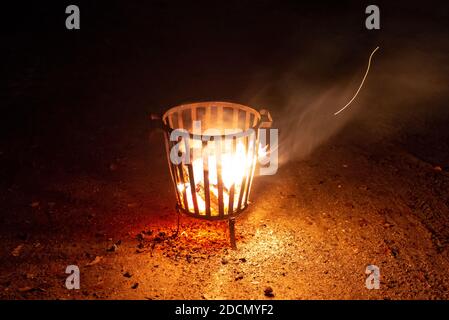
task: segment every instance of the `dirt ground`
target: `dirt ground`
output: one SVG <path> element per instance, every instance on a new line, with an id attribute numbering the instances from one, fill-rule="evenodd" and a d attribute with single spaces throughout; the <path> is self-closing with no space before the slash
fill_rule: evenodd
<path id="1" fill-rule="evenodd" d="M 80 33 L 20 30 L 4 37 L 9 44 L 1 54 L 8 75 L 7 90 L 9 95 L 2 104 L 2 128 L 6 132 L 0 141 L 0 299 L 449 299 L 449 132 L 447 108 L 447 36 L 438 29 L 447 22 L 443 9 L 433 13 L 426 28 L 416 22 L 423 18 L 412 10 L 387 7 L 383 32 L 369 34 L 360 24 L 363 8 L 317 7 L 286 1 L 287 5 L 280 8 L 247 6 L 252 15 L 229 8 L 192 21 L 190 14 L 198 8 L 178 10 L 162 4 L 143 11 L 139 4 L 111 5 L 111 11 L 100 12 L 92 22 L 87 14 Z M 282 162 L 276 175 L 255 177 L 249 207 L 236 221 L 237 250 L 230 249 L 227 222 L 206 222 L 182 216 L 178 233 L 173 190 L 166 162 L 162 133 L 149 127 L 147 115 L 186 101 L 228 100 L 270 108 L 283 138 L 308 125 L 299 121 L 302 108 L 336 82 L 347 86 L 343 92 L 339 86 L 325 101 L 326 112 L 334 111 L 351 97 L 365 67 L 367 55 L 378 44 L 382 44 L 366 86 L 351 108 L 359 113 L 322 138 L 327 125 L 312 127 L 311 138 L 320 137 L 312 152 L 300 157 L 287 157 L 295 151 L 281 144 L 279 151 Z M 80 268 L 81 289 L 69 291 L 65 286 L 67 265 L 76 265 Z M 367 290 L 365 269 L 370 263 L 380 268 L 380 289 Z M 280 75 L 295 68 L 299 81 L 286 77 L 300 98 L 278 98 L 286 87 Z M 252 87 L 259 88 L 268 83 L 280 83 L 278 91 L 262 91 L 255 100 Z M 286 101 L 295 100 L 295 112 L 286 117 L 280 107 L 289 105 Z M 406 114 L 419 123 L 396 120 Z M 398 134 L 384 134 L 387 126 L 397 129 Z M 418 47 L 425 41 L 432 41 L 432 46 Z M 265 295 L 270 286 L 273 297 Z M 338 102 L 332 98 L 341 91 Z M 317 113 L 309 111 L 312 121 Z M 397 117 L 388 116 L 392 109 Z"/>
<path id="2" fill-rule="evenodd" d="M 29 198 L 18 188 L 8 190 L 8 200 L 16 202 L 15 211 L 20 213 L 3 220 L 3 225 L 20 225 L 20 232 L 1 235 L 1 299 L 270 299 L 263 294 L 266 287 L 273 288 L 274 299 L 448 299 L 447 207 L 449 178 L 448 172 L 437 169 L 395 145 L 377 144 L 370 147 L 344 144 L 340 140 L 323 146 L 307 159 L 282 166 L 276 176 L 255 177 L 251 207 L 236 220 L 238 250 L 230 249 L 226 223 L 201 221 L 181 216 L 179 234 L 175 236 L 177 215 L 173 207 L 173 196 L 162 148 L 158 148 L 159 161 L 150 168 L 138 155 L 142 151 L 113 162 L 102 179 L 94 176 L 65 175 L 42 180 L 46 191 Z M 80 266 L 81 290 L 65 289 L 65 267 L 72 264 Z M 378 265 L 381 275 L 380 290 L 368 290 L 365 286 L 365 267 L 370 264 Z M 155 134 L 153 143 L 157 145 L 160 137 Z"/>

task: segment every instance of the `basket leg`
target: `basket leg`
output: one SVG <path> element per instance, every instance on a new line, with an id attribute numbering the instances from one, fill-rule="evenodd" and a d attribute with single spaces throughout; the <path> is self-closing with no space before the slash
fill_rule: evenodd
<path id="1" fill-rule="evenodd" d="M 177 238 L 179 233 L 180 227 L 180 216 L 181 214 L 178 206 L 176 206 L 177 216 L 177 226 L 175 234 L 174 233 L 173 238 Z"/>
<path id="2" fill-rule="evenodd" d="M 230 241 L 232 249 L 237 249 L 235 235 L 235 218 L 231 218 L 229 219 L 229 223 Z"/>

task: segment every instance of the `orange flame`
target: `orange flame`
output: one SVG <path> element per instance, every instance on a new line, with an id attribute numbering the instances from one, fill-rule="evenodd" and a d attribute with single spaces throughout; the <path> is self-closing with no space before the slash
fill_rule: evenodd
<path id="1" fill-rule="evenodd" d="M 233 207 L 237 209 L 239 196 L 244 181 L 249 181 L 251 173 L 251 169 L 255 166 L 257 158 L 253 154 L 253 143 L 251 140 L 247 149 L 241 141 L 237 141 L 235 150 L 230 150 L 230 144 L 225 145 L 226 152 L 220 154 L 221 174 L 223 185 L 223 202 L 225 214 L 230 214 L 229 209 L 229 199 L 232 187 L 234 188 L 233 203 Z M 199 213 L 202 215 L 206 215 L 206 208 L 204 184 L 204 173 L 208 171 L 209 185 L 211 196 L 211 204 L 217 203 L 219 195 L 218 186 L 217 157 L 213 143 L 209 143 L 207 148 L 203 149 L 203 155 L 193 160 L 192 164 L 196 190 L 196 195 Z M 192 195 L 190 183 L 178 183 L 177 186 L 182 201 L 184 201 L 184 189 L 186 197 L 189 211 L 194 212 L 194 203 Z M 216 216 L 219 214 L 218 210 L 211 205 L 211 215 Z M 207 156 L 207 164 L 208 168 L 203 168 L 203 158 Z M 242 197 L 246 198 L 246 189 Z M 266 153 L 266 148 L 262 152 Z"/>

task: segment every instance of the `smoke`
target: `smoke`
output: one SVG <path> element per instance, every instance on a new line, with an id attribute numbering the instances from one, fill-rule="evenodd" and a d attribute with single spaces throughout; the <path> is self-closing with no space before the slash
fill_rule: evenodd
<path id="1" fill-rule="evenodd" d="M 347 86 L 339 84 L 327 89 L 323 91 L 318 88 L 312 88 L 308 86 L 307 93 L 299 91 L 290 93 L 284 109 L 280 115 L 276 126 L 280 128 L 280 145 L 281 155 L 280 164 L 291 159 L 301 159 L 309 155 L 317 147 L 326 141 L 334 134 L 338 132 L 345 125 L 357 108 L 348 109 L 346 113 L 336 117 L 334 114 L 348 100 L 344 98 L 351 96 L 351 88 Z M 304 89 L 308 84 L 303 84 Z"/>
<path id="2" fill-rule="evenodd" d="M 273 79 L 273 74 L 263 75 L 257 82 L 258 86 L 265 80 L 265 87 L 253 94 L 250 100 L 250 105 L 270 109 L 274 119 L 274 127 L 279 128 L 279 147 L 281 164 L 291 160 L 299 160 L 308 156 L 318 147 L 341 132 L 348 125 L 358 129 L 350 131 L 354 138 L 369 141 L 400 136 L 417 130 L 430 120 L 448 116 L 447 107 L 448 95 L 446 91 L 449 77 L 447 56 L 444 49 L 429 45 L 417 47 L 415 43 L 441 43 L 437 35 L 431 39 L 427 34 L 412 40 L 405 38 L 389 38 L 370 45 L 366 44 L 357 49 L 338 41 L 331 41 L 326 45 L 320 45 L 316 42 L 309 44 L 308 49 L 299 55 L 300 62 L 291 63 Z M 378 44 L 380 48 L 373 58 L 371 68 L 364 85 L 358 95 L 349 107 L 339 114 L 334 116 L 354 95 L 366 70 L 369 55 Z"/>

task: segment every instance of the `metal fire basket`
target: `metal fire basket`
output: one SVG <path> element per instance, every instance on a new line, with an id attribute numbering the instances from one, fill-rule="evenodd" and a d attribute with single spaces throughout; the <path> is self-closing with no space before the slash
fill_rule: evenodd
<path id="1" fill-rule="evenodd" d="M 177 201 L 176 207 L 178 211 L 193 217 L 208 220 L 229 220 L 230 240 L 232 248 L 236 248 L 234 226 L 236 217 L 248 207 L 250 192 L 259 150 L 259 128 L 270 128 L 272 119 L 268 111 L 264 110 L 259 111 L 244 105 L 226 102 L 201 102 L 176 106 L 166 111 L 160 119 L 164 132 L 168 163 Z"/>

